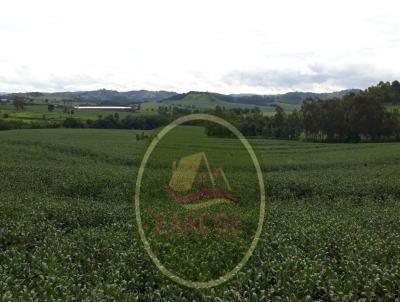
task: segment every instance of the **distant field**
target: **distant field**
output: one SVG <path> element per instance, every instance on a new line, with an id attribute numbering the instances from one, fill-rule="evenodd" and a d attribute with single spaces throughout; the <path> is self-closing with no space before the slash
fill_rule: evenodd
<path id="1" fill-rule="evenodd" d="M 213 110 L 217 106 L 224 107 L 228 109 L 237 108 L 249 108 L 249 109 L 257 107 L 266 115 L 273 115 L 275 112 L 275 107 L 271 106 L 258 106 L 239 103 L 232 103 L 220 101 L 221 100 L 215 101 L 207 100 L 207 99 L 203 101 L 193 97 L 193 100 L 175 100 L 159 102 L 150 102 L 142 103 L 142 110 L 149 112 L 156 112 L 160 106 L 172 106 L 170 105 L 178 106 L 182 108 L 196 109 L 201 110 L 209 109 Z M 283 107 L 285 111 L 290 112 L 294 110 L 299 108 L 299 106 L 290 104 L 282 103 L 277 103 L 277 105 Z"/>
<path id="2" fill-rule="evenodd" d="M 231 103 L 220 100 L 215 100 L 211 99 L 206 95 L 193 95 L 193 94 L 188 96 L 183 100 L 163 101 L 162 104 L 169 105 L 176 104 L 174 105 L 189 106 L 194 106 L 195 108 L 204 109 L 213 109 L 217 106 L 219 106 L 227 108 L 254 108 L 255 106 L 254 105 L 238 104 Z"/>
<path id="3" fill-rule="evenodd" d="M 164 101 L 160 104 L 168 105 L 172 105 L 172 104 L 190 108 L 205 109 L 215 109 L 216 106 L 219 106 L 227 108 L 253 108 L 257 106 L 239 103 L 232 103 L 224 101 L 217 99 L 211 99 L 208 95 L 204 94 L 196 95 L 198 94 L 190 94 L 182 100 L 174 100 Z M 275 108 L 267 106 L 258 106 L 262 111 L 269 112 L 273 112 Z"/>
<path id="4" fill-rule="evenodd" d="M 138 112 L 132 112 L 117 110 L 86 109 L 74 110 L 73 116 L 63 112 L 62 108 L 55 108 L 54 112 L 49 112 L 47 108 L 47 104 L 38 97 L 35 104 L 30 104 L 25 106 L 24 110 L 20 111 L 16 111 L 15 107 L 11 104 L 0 104 L 0 118 L 3 118 L 5 114 L 8 115 L 8 119 L 15 120 L 22 120 L 26 122 L 40 122 L 44 120 L 62 122 L 67 118 L 72 116 L 72 117 L 83 120 L 95 120 L 99 118 L 99 116 L 105 117 L 117 113 L 122 118 L 128 115 L 143 114 L 157 114 L 158 110 L 160 106 L 177 106 L 181 108 L 185 108 L 195 110 L 214 110 L 216 106 L 219 106 L 227 108 L 255 108 L 256 106 L 237 103 L 231 103 L 218 100 L 212 100 L 206 96 L 190 95 L 185 100 L 157 102 L 147 102 L 141 103 L 141 110 Z M 260 108 L 264 115 L 274 115 L 276 109 L 272 106 L 258 106 Z M 278 103 L 279 106 L 283 107 L 286 112 L 290 112 L 297 108 L 297 105 L 282 103 Z M 56 100 L 52 100 L 53 104 L 61 103 Z"/>
<path id="5" fill-rule="evenodd" d="M 0 131 L 0 176 L 2 180 L 0 194 L 0 290 L 3 300 L 68 300 L 73 297 L 78 300 L 163 301 L 212 300 L 289 301 L 320 300 L 353 301 L 363 298 L 367 301 L 382 299 L 393 301 L 400 296 L 400 207 L 398 202 L 400 195 L 400 143 L 372 144 L 325 144 L 270 140 L 250 140 L 260 160 L 264 174 L 269 205 L 267 218 L 261 241 L 253 256 L 241 272 L 228 283 L 216 288 L 207 290 L 189 290 L 177 285 L 159 273 L 146 254 L 138 237 L 134 216 L 133 199 L 133 187 L 140 162 L 149 140 L 136 140 L 136 134 L 142 131 L 82 129 Z M 219 152 L 236 153 L 231 139 L 220 140 L 202 136 L 203 129 L 198 127 L 182 127 L 179 133 L 193 148 L 217 143 Z M 247 167 L 238 162 L 236 169 L 237 177 L 245 177 Z M 149 166 L 150 176 L 165 172 L 166 167 Z M 197 141 L 190 141 L 194 134 L 201 136 Z"/>
<path id="6" fill-rule="evenodd" d="M 137 114 L 137 113 L 125 111 L 118 110 L 84 109 L 75 109 L 73 115 L 68 114 L 63 112 L 61 108 L 55 108 L 54 112 L 49 112 L 46 105 L 26 105 L 23 111 L 16 111 L 14 105 L 0 105 L 0 118 L 4 118 L 4 114 L 8 114 L 9 119 L 19 120 L 23 120 L 27 122 L 32 121 L 50 120 L 55 121 L 62 121 L 69 117 L 72 117 L 84 120 L 90 119 L 93 120 L 98 119 L 99 116 L 105 117 L 117 113 L 122 118 L 130 114 Z"/>

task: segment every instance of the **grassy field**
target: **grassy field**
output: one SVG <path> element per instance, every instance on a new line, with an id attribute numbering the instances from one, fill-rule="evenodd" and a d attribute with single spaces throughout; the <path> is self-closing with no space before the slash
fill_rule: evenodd
<path id="1" fill-rule="evenodd" d="M 0 118 L 4 118 L 4 114 L 8 114 L 8 119 L 17 120 L 22 120 L 26 122 L 34 121 L 36 122 L 45 120 L 62 122 L 67 118 L 72 116 L 72 117 L 83 120 L 96 120 L 100 115 L 104 117 L 118 113 L 121 119 L 127 115 L 136 113 L 124 111 L 107 110 L 95 109 L 91 110 L 87 109 L 75 110 L 73 115 L 63 112 L 61 108 L 55 108 L 53 112 L 49 112 L 46 105 L 37 104 L 33 105 L 29 105 L 25 106 L 24 110 L 20 111 L 16 111 L 14 106 L 9 104 L 4 105 L 0 105 Z"/>
<path id="2" fill-rule="evenodd" d="M 268 210 L 261 240 L 246 266 L 231 281 L 216 288 L 201 290 L 188 289 L 174 283 L 160 273 L 146 253 L 137 231 L 133 201 L 134 185 L 139 165 L 149 140 L 136 140 L 136 132 L 127 130 L 64 129 L 40 130 L 0 131 L 0 301 L 51 301 L 55 299 L 65 300 L 182 301 L 289 301 L 322 300 L 326 301 L 383 300 L 396 301 L 400 296 L 400 208 L 398 201 L 400 194 L 400 144 L 325 144 L 270 140 L 251 140 L 261 163 L 267 192 Z M 210 138 L 203 136 L 203 128 L 186 126 L 178 129 L 181 143 L 192 150 L 206 147 L 235 158 L 238 153 L 233 139 Z M 149 163 L 145 183 L 154 184 L 167 175 L 168 166 L 160 163 L 157 155 Z M 234 173 L 233 185 L 248 178 L 248 164 L 238 160 L 231 160 L 232 166 L 226 171 L 231 177 Z M 203 259 L 227 259 L 218 269 L 223 270 L 231 265 L 237 255 L 229 258 L 214 246 Z M 170 250 L 163 256 L 160 247 L 157 251 L 169 267 L 179 270 L 178 258 L 173 255 L 174 239 L 169 238 Z M 173 145 L 174 138 L 157 153 L 172 159 L 180 155 L 181 145 Z M 155 204 L 143 204 L 150 211 Z M 180 271 L 182 275 L 191 276 L 190 271 Z"/>
<path id="3" fill-rule="evenodd" d="M 239 103 L 234 103 L 225 101 L 216 97 L 213 97 L 205 93 L 193 93 L 186 95 L 183 99 L 177 100 L 166 100 L 159 102 L 147 102 L 142 104 L 142 109 L 149 111 L 156 110 L 160 106 L 177 106 L 183 108 L 195 109 L 200 110 L 213 110 L 217 106 L 224 107 L 227 109 L 238 108 L 247 109 L 245 108 L 251 109 L 257 107 L 266 115 L 273 115 L 275 112 L 275 107 L 271 106 L 257 106 L 253 104 Z M 294 110 L 299 108 L 301 106 L 292 104 L 280 102 L 276 102 L 275 104 L 281 106 L 285 111 L 290 112 Z"/>

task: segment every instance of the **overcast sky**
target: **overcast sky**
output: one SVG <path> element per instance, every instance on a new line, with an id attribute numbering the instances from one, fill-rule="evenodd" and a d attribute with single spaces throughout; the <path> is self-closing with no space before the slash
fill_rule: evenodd
<path id="1" fill-rule="evenodd" d="M 126 0 L 91 1 L 87 0 L 2 0 L 0 6 L 0 91 L 61 91 L 88 90 L 104 88 L 124 91 L 139 89 L 185 91 L 195 90 L 228 93 L 257 93 L 266 94 L 293 91 L 331 91 L 349 88 L 365 88 L 381 80 L 388 81 L 400 78 L 400 2 L 396 0 L 314 0 L 241 1 L 229 0 Z"/>

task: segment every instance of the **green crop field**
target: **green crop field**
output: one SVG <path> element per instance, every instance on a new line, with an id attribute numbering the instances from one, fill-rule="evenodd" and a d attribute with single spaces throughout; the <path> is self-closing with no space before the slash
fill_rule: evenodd
<path id="1" fill-rule="evenodd" d="M 136 135 L 143 131 L 79 129 L 9 130 L 0 132 L 0 301 L 83 301 L 305 301 L 309 300 L 338 301 L 394 301 L 400 298 L 400 168 L 400 143 L 338 144 L 309 143 L 259 139 L 250 140 L 261 164 L 267 193 L 267 214 L 261 238 L 251 258 L 241 271 L 228 282 L 212 289 L 189 289 L 175 283 L 163 275 L 153 264 L 140 241 L 135 219 L 134 200 L 134 186 L 140 163 L 150 140 L 136 140 Z M 251 176 L 248 162 L 241 160 L 233 139 L 206 138 L 202 127 L 184 126 L 177 129 L 181 143 L 192 150 L 204 148 L 219 151 L 216 159 L 210 158 L 210 163 L 228 153 L 232 166 L 226 169 L 227 176 L 233 176 L 232 185 L 239 185 Z M 182 154 L 172 135 L 168 144 L 149 161 L 142 191 L 150 202 L 143 205 L 149 211 L 158 206 L 157 201 L 151 204 L 150 188 L 158 188 L 172 167 L 160 162 L 162 156 L 172 159 Z M 175 244 L 185 248 L 185 237 L 169 237 L 156 251 L 169 266 L 183 275 L 194 278 L 195 269 L 208 269 L 200 260 L 186 271 L 181 271 L 180 263 L 190 265 Z M 224 244 L 206 249 L 203 260 L 210 263 L 222 255 L 224 260 L 198 280 L 216 276 L 235 262 L 242 250 Z M 249 188 L 243 187 L 241 193 L 245 194 Z"/>

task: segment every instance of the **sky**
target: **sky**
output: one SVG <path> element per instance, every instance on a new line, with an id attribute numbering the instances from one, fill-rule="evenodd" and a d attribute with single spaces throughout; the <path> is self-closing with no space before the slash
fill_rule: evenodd
<path id="1" fill-rule="evenodd" d="M 0 92 L 40 91 L 44 92 L 107 89 L 123 91 L 144 89 L 183 92 L 195 90 L 225 93 L 247 93 L 270 94 L 299 91 L 327 92 L 351 88 L 365 88 L 381 81 L 400 80 L 400 2 L 396 0 L 278 0 L 240 0 L 107 0 L 2 0 L 0 6 Z"/>

